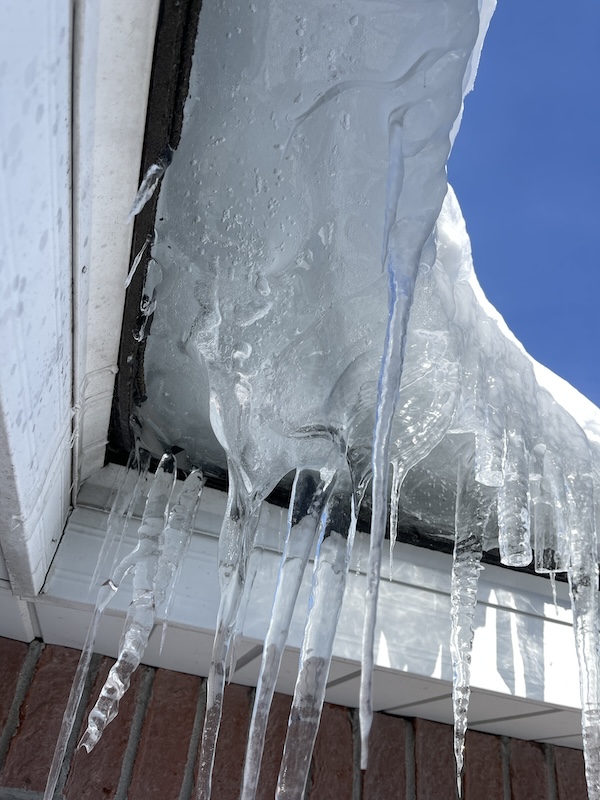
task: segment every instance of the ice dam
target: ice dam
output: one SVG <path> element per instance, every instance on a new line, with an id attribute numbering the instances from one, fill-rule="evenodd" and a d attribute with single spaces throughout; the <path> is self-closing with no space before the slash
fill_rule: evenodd
<path id="1" fill-rule="evenodd" d="M 457 790 L 460 797 L 469 701 L 473 625 L 483 553 L 498 547 L 503 565 L 524 566 L 533 562 L 538 573 L 568 575 L 579 666 L 586 775 L 590 800 L 600 800 L 600 727 L 597 530 L 600 471 L 600 410 L 528 356 L 482 293 L 474 273 L 469 239 L 458 202 L 447 181 L 446 164 L 460 124 L 465 94 L 471 90 L 495 0 L 396 0 L 386 3 L 358 0 L 347 3 L 207 0 L 203 2 L 180 146 L 150 169 L 131 208 L 134 216 L 156 189 L 160 196 L 141 309 L 147 401 L 136 416 L 136 447 L 125 482 L 118 488 L 94 585 L 96 611 L 69 700 L 45 796 L 51 800 L 87 674 L 99 619 L 126 574 L 133 571 L 133 592 L 117 659 L 93 708 L 79 746 L 91 751 L 116 713 L 161 609 L 167 611 L 201 497 L 207 449 L 225 454 L 230 489 L 219 542 L 220 605 L 209 676 L 199 767 L 198 800 L 208 800 L 227 677 L 244 617 L 262 502 L 282 479 L 293 477 L 282 555 L 251 720 L 241 799 L 255 798 L 268 714 L 302 580 L 311 580 L 310 598 L 276 797 L 302 799 L 323 704 L 336 628 L 361 509 L 371 519 L 366 588 L 363 600 L 360 708 L 363 769 L 368 761 L 378 596 L 382 572 L 396 537 L 399 509 L 447 521 L 454 534 L 451 599 L 454 729 Z M 126 519 L 141 495 L 146 503 L 135 550 L 124 555 L 118 544 Z M 403 482 L 410 470 L 421 470 L 431 485 L 424 510 L 417 495 L 403 496 Z M 174 490 L 178 451 L 193 465 L 183 485 Z"/>

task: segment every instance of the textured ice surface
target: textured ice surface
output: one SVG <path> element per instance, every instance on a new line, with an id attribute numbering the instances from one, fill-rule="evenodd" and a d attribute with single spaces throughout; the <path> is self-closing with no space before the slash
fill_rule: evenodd
<path id="1" fill-rule="evenodd" d="M 149 447 L 183 447 L 192 463 L 229 466 L 231 490 L 218 553 L 221 602 L 211 668 L 200 770 L 200 796 L 208 799 L 226 675 L 262 498 L 292 470 L 320 472 L 345 454 L 356 508 L 370 483 L 373 515 L 365 611 L 362 693 L 363 765 L 371 713 L 370 689 L 377 596 L 392 480 L 391 528 L 394 535 L 397 505 L 428 524 L 457 532 L 452 600 L 457 762 L 460 769 L 468 700 L 472 618 L 482 547 L 498 546 L 504 564 L 523 567 L 533 559 L 541 572 L 569 571 L 581 676 L 584 736 L 590 797 L 599 798 L 600 761 L 597 590 L 597 490 L 600 473 L 600 411 L 529 358 L 483 295 L 473 272 L 469 240 L 457 200 L 446 182 L 445 164 L 459 123 L 464 93 L 471 88 L 493 1 L 326 3 L 308 0 L 300 4 L 203 4 L 181 143 L 163 179 L 152 256 L 141 313 L 154 319 L 146 348 L 142 441 Z M 279 790 L 281 797 L 301 793 L 320 701 L 320 680 L 327 671 L 330 615 L 318 618 L 312 606 L 304 642 L 321 641 L 323 651 L 302 661 L 295 705 L 308 733 L 289 734 L 305 744 L 284 758 Z M 258 715 L 265 715 L 289 609 L 276 598 L 271 673 L 266 668 L 247 769 L 248 788 L 255 782 L 261 747 Z M 326 536 L 318 569 L 336 563 Z M 341 560 L 349 539 L 336 528 Z"/>

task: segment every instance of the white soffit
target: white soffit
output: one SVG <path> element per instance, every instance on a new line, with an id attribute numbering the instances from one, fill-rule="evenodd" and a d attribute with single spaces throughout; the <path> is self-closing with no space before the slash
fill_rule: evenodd
<path id="1" fill-rule="evenodd" d="M 103 464 L 118 351 L 133 224 L 124 223 L 138 184 L 159 0 L 102 0 L 58 0 L 52 4 L 26 0 L 5 5 L 0 33 L 0 146 L 2 150 L 0 197 L 1 236 L 0 247 L 0 447 L 5 455 L 0 465 L 0 538 L 3 560 L 0 578 L 8 575 L 13 593 L 31 597 L 41 588 L 67 516 L 73 479 L 99 469 Z"/>
<path id="2" fill-rule="evenodd" d="M 569 746 L 580 747 L 580 707 L 577 666 L 567 590 L 564 584 L 557 585 L 558 609 L 554 608 L 549 580 L 488 565 L 481 576 L 472 669 L 473 696 L 470 715 L 473 729 L 545 741 L 569 741 Z M 392 580 L 382 578 L 374 698 L 375 710 L 451 723 L 450 596 L 451 556 L 402 544 L 396 546 Z M 83 485 L 78 505 L 70 519 L 43 593 L 35 602 L 42 636 L 46 642 L 81 647 L 91 618 L 89 583 L 103 539 L 113 487 L 119 484 L 120 467 L 109 465 Z M 160 629 L 154 631 L 144 660 L 148 664 L 205 676 L 208 671 L 219 598 L 217 574 L 217 537 L 227 497 L 220 492 L 205 489 L 196 521 L 194 535 L 175 596 L 164 651 L 159 653 Z M 252 589 L 233 681 L 255 686 L 260 665 L 261 644 L 267 631 L 285 527 L 286 510 L 267 505 L 260 522 L 261 545 L 249 570 Z M 358 535 L 334 649 L 327 701 L 352 706 L 358 705 L 363 598 L 369 536 Z M 293 692 L 311 579 L 307 574 L 297 605 L 277 689 L 289 695 Z M 96 650 L 114 657 L 131 594 L 130 582 L 123 585 L 101 624 Z M 127 546 L 134 547 L 139 519 L 132 519 L 127 530 Z"/>

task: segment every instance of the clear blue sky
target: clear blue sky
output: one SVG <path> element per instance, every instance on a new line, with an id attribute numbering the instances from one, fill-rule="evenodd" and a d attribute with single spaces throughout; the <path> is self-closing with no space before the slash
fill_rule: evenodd
<path id="1" fill-rule="evenodd" d="M 600 265 L 598 255 L 600 237 L 600 4 L 595 0 L 528 2 L 521 0 L 499 0 L 483 50 L 474 92 L 467 97 L 463 121 L 447 171 L 461 204 L 472 241 L 476 273 L 485 292 L 530 353 L 600 406 Z"/>

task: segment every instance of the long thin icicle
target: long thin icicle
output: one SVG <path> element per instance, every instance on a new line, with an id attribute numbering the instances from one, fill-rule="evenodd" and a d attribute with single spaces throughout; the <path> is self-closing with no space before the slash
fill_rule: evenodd
<path id="1" fill-rule="evenodd" d="M 200 501 L 205 481 L 203 474 L 200 470 L 193 470 L 185 480 L 175 502 L 169 509 L 168 520 L 164 532 L 156 579 L 156 595 L 155 604 L 157 611 L 162 604 L 164 617 L 162 627 L 160 652 L 163 648 L 170 610 L 175 594 L 180 574 L 192 535 L 194 518 Z"/>
<path id="2" fill-rule="evenodd" d="M 211 664 L 207 681 L 207 695 L 205 716 L 199 763 L 197 798 L 201 800 L 210 800 L 215 754 L 222 713 L 226 676 L 226 668 L 244 589 L 247 562 L 253 546 L 259 519 L 260 506 L 251 501 L 234 467 L 230 462 L 229 467 L 229 489 L 227 506 L 219 540 L 219 577 L 221 596 L 213 645 Z"/>
<path id="3" fill-rule="evenodd" d="M 594 493 L 593 480 L 589 472 L 589 452 L 582 436 L 577 461 L 570 463 L 567 467 L 565 478 L 569 516 L 571 561 L 568 573 L 576 645 L 579 667 L 582 710 L 582 728 L 586 777 L 589 800 L 600 800 L 600 650 L 598 572 L 596 533 L 594 523 Z"/>
<path id="4" fill-rule="evenodd" d="M 53 800 L 55 790 L 60 774 L 77 712 L 82 696 L 88 674 L 100 620 L 102 615 L 118 588 L 112 581 L 108 580 L 100 587 L 92 619 L 80 657 L 63 717 L 44 794 L 43 800 Z"/>
<path id="5" fill-rule="evenodd" d="M 97 701 L 89 715 L 87 728 L 78 746 L 90 752 L 100 739 L 105 728 L 117 714 L 120 700 L 129 686 L 131 677 L 141 660 L 154 624 L 155 614 L 155 583 L 160 551 L 160 539 L 165 525 L 168 503 L 176 477 L 176 463 L 173 455 L 165 454 L 160 461 L 150 489 L 138 535 L 138 544 L 132 553 L 122 561 L 115 573 L 114 585 L 118 586 L 126 573 L 134 567 L 133 597 L 126 619 L 117 660 L 111 669 Z"/>
<path id="6" fill-rule="evenodd" d="M 103 612 L 118 589 L 119 581 L 113 574 L 113 579 L 108 579 L 99 587 L 94 610 L 73 681 L 62 721 L 44 794 L 44 800 L 52 800 L 57 784 L 88 674 L 99 625 Z M 135 503 L 139 496 L 141 487 L 146 479 L 149 463 L 149 454 L 145 451 L 138 451 L 135 456 L 131 455 L 128 462 L 128 469 L 120 485 L 112 505 L 108 521 L 106 534 L 90 586 L 90 591 L 95 586 L 100 572 L 113 556 L 129 520 Z M 139 465 L 136 471 L 132 465 L 136 460 Z"/>
<path id="7" fill-rule="evenodd" d="M 129 457 L 127 471 L 119 486 L 109 514 L 107 529 L 90 584 L 90 592 L 93 592 L 103 571 L 106 575 L 110 575 L 114 570 L 122 537 L 132 514 L 134 505 L 140 496 L 140 491 L 147 478 L 148 470 L 150 463 L 150 454 L 144 450 L 139 450 L 136 457 L 133 453 Z M 133 468 L 133 463 L 137 460 L 137 470 Z"/>
<path id="8" fill-rule="evenodd" d="M 276 800 L 299 800 L 303 797 L 323 705 L 337 624 L 342 604 L 347 574 L 356 527 L 357 516 L 350 478 L 346 475 L 339 476 L 323 513 L 312 584 L 311 595 L 298 672 L 276 793 Z"/>
<path id="9" fill-rule="evenodd" d="M 362 650 L 362 666 L 360 696 L 361 768 L 366 769 L 368 751 L 367 744 L 373 716 L 371 697 L 372 690 L 375 626 L 382 556 L 388 510 L 388 489 L 390 458 L 390 442 L 393 419 L 397 404 L 403 365 L 409 312 L 412 302 L 421 252 L 396 254 L 390 250 L 390 230 L 386 230 L 384 240 L 384 263 L 387 267 L 389 314 L 379 379 L 372 459 L 372 509 L 371 538 L 367 574 Z M 405 171 L 397 166 L 403 160 L 402 143 L 398 125 L 394 125 L 390 133 L 390 144 L 386 209 L 386 218 L 392 218 L 390 207 L 393 199 L 397 205 L 401 187 L 395 185 L 394 180 L 403 182 Z M 395 220 L 397 211 L 395 207 L 393 215 Z"/>
<path id="10" fill-rule="evenodd" d="M 292 490 L 288 518 L 286 536 L 269 626 L 264 645 L 261 667 L 256 692 L 246 752 L 241 800 L 253 800 L 256 794 L 269 713 L 293 614 L 298 594 L 310 554 L 315 544 L 315 537 L 323 508 L 335 480 L 330 472 L 321 475 L 312 470 L 299 470 L 296 474 Z"/>
<path id="11" fill-rule="evenodd" d="M 486 532 L 495 503 L 496 489 L 482 485 L 475 478 L 476 467 L 474 458 L 470 458 L 459 470 L 457 492 L 455 524 L 455 540 L 451 584 L 451 620 L 452 624 L 450 644 L 453 673 L 454 748 L 458 796 L 462 798 L 462 779 L 467 718 L 470 693 L 470 671 L 479 575 L 483 566 L 481 562 Z"/>

